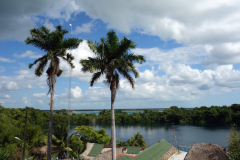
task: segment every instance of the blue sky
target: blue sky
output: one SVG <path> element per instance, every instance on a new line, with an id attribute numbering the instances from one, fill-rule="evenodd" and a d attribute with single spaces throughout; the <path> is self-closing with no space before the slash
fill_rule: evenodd
<path id="1" fill-rule="evenodd" d="M 58 24 L 69 31 L 66 37 L 70 37 L 71 28 L 68 24 L 72 24 L 72 36 L 86 40 L 99 41 L 101 37 L 105 37 L 109 30 L 115 30 L 119 38 L 126 37 L 132 39 L 137 45 L 136 49 L 131 50 L 132 53 L 145 56 L 147 61 L 143 64 L 134 64 L 140 73 L 140 77 L 135 79 L 136 83 L 135 90 L 132 90 L 129 84 L 125 79 L 121 79 L 115 104 L 115 108 L 166 108 L 174 105 L 187 108 L 216 105 L 229 105 L 240 102 L 239 97 L 240 91 L 240 2 L 235 0 L 215 0 L 211 1 L 205 0 L 200 1 L 182 0 L 174 1 L 152 0 L 148 1 L 140 0 L 120 0 L 110 1 L 106 0 L 92 1 L 80 0 L 76 1 L 62 0 L 20 1 L 16 0 L 0 1 L 0 102 L 4 107 L 15 108 L 22 108 L 26 106 L 42 109 L 49 109 L 49 99 L 47 95 L 48 89 L 46 81 L 46 74 L 40 77 L 34 76 L 34 69 L 28 69 L 28 65 L 45 53 L 37 48 L 25 44 L 24 40 L 29 36 L 29 29 L 38 28 L 44 25 L 53 31 Z M 91 77 L 91 73 L 83 73 L 79 70 L 83 67 L 79 64 L 79 60 L 94 56 L 84 40 L 78 48 L 70 51 L 75 58 L 74 63 L 76 67 L 72 72 L 71 95 L 71 109 L 110 109 L 110 89 L 102 83 L 104 76 L 99 81 L 94 87 L 90 87 L 89 81 Z M 69 69 L 67 63 L 61 62 L 61 67 L 64 71 L 62 76 L 57 79 L 54 109 L 67 109 L 68 102 Z"/>

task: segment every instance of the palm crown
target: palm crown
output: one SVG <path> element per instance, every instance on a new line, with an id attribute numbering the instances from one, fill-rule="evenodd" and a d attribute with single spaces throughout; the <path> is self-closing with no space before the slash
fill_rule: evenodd
<path id="1" fill-rule="evenodd" d="M 71 66 L 71 68 L 74 68 L 72 61 L 74 58 L 71 54 L 67 53 L 66 52 L 67 49 L 76 48 L 82 40 L 81 39 L 73 38 L 67 38 L 69 39 L 64 38 L 64 34 L 68 33 L 68 31 L 64 29 L 59 25 L 60 26 L 57 26 L 55 31 L 49 32 L 51 31 L 44 26 L 38 29 L 33 28 L 35 29 L 30 30 L 31 37 L 28 37 L 25 41 L 26 44 L 31 44 L 36 47 L 48 53 L 41 57 L 36 60 L 31 64 L 28 65 L 30 69 L 33 65 L 37 65 L 36 70 L 35 68 L 35 73 L 37 76 L 41 76 L 49 60 L 50 60 L 49 66 L 47 70 L 48 80 L 48 84 L 50 88 L 49 93 L 51 90 L 51 82 L 50 75 L 54 75 L 59 76 L 62 74 L 62 70 L 60 68 L 60 61 L 59 56 Z"/>
<path id="2" fill-rule="evenodd" d="M 83 66 L 82 71 L 85 72 L 89 72 L 94 73 L 90 82 L 91 86 L 102 76 L 100 75 L 105 75 L 106 81 L 105 79 L 105 83 L 110 85 L 114 82 L 117 88 L 118 88 L 120 79 L 119 74 L 123 75 L 130 83 L 133 89 L 134 87 L 135 82 L 134 80 L 130 74 L 131 73 L 135 74 L 135 78 L 139 77 L 139 74 L 133 64 L 135 62 L 141 63 L 146 61 L 142 55 L 135 55 L 132 53 L 128 53 L 129 50 L 135 48 L 136 46 L 132 40 L 128 39 L 125 37 L 119 41 L 119 40 L 114 31 L 110 31 L 107 35 L 107 38 L 101 38 L 101 39 L 100 43 L 89 41 L 88 40 L 88 44 L 90 48 L 96 55 L 94 58 L 88 57 L 88 60 L 81 60 L 80 62 Z"/>

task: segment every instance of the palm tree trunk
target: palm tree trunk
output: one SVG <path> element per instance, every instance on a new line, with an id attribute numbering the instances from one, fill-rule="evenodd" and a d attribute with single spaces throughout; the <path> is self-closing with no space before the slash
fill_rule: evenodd
<path id="1" fill-rule="evenodd" d="M 114 107 L 114 103 L 116 95 L 116 84 L 114 83 L 110 84 L 112 85 L 111 88 L 111 134 L 112 150 L 112 160 L 116 160 L 116 139 L 115 124 L 115 120 Z"/>
<path id="2" fill-rule="evenodd" d="M 47 160 L 51 160 L 51 155 L 52 141 L 52 137 L 53 121 L 53 112 L 54 100 L 55 84 L 56 83 L 52 84 L 51 85 L 51 96 L 49 104 L 50 106 L 50 114 L 49 123 L 48 138 L 48 143 L 47 156 Z M 56 77 L 57 76 L 53 75 L 53 80 L 50 81 L 55 82 Z"/>

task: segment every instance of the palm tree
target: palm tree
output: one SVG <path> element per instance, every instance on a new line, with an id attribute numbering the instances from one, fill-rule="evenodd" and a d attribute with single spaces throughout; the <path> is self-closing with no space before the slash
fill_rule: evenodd
<path id="1" fill-rule="evenodd" d="M 60 68 L 60 57 L 69 64 L 71 68 L 74 68 L 72 61 L 74 58 L 71 54 L 67 53 L 66 54 L 67 49 L 70 49 L 78 47 L 79 43 L 83 41 L 81 39 L 73 38 L 64 38 L 64 35 L 69 32 L 68 31 L 64 29 L 59 25 L 60 26 L 57 26 L 55 31 L 51 31 L 44 26 L 40 27 L 42 28 L 34 29 L 30 30 L 31 37 L 28 37 L 25 41 L 26 44 L 30 44 L 46 52 L 46 54 L 36 60 L 31 64 L 29 64 L 29 68 L 32 68 L 33 65 L 37 65 L 35 69 L 35 75 L 37 76 L 41 76 L 49 61 L 49 65 L 48 68 L 46 72 L 48 77 L 47 79 L 47 83 L 49 87 L 48 95 L 51 92 L 51 96 L 49 104 L 50 108 L 49 128 L 48 135 L 48 144 L 47 159 L 50 160 L 51 158 L 52 131 L 53 123 L 53 112 L 54 96 L 56 80 L 56 76 L 60 76 L 63 72 Z"/>
<path id="2" fill-rule="evenodd" d="M 114 102 L 116 97 L 116 93 L 119 86 L 120 76 L 121 75 L 126 78 L 134 90 L 135 82 L 130 73 L 134 74 L 135 78 L 139 77 L 139 73 L 134 66 L 133 63 L 136 62 L 140 63 L 145 62 L 145 58 L 141 55 L 135 55 L 132 53 L 128 53 L 129 50 L 135 48 L 136 46 L 133 41 L 125 37 L 119 41 L 119 40 L 114 31 L 108 31 L 106 39 L 102 37 L 100 43 L 89 41 L 88 40 L 88 44 L 90 48 L 97 56 L 93 58 L 90 57 L 86 60 L 82 60 L 79 62 L 83 65 L 82 72 L 89 72 L 94 73 L 91 78 L 90 85 L 93 86 L 102 75 L 105 75 L 105 84 L 110 85 L 111 95 L 111 134 L 112 150 L 113 148 L 112 155 L 112 159 L 115 160 L 116 158 L 116 146 L 115 125 L 114 106 Z"/>
<path id="3" fill-rule="evenodd" d="M 147 147 L 146 141 L 144 140 L 142 134 L 141 136 L 140 132 L 137 132 L 137 134 L 133 134 L 133 138 L 132 136 L 127 142 L 129 145 L 130 146 L 146 147 Z"/>

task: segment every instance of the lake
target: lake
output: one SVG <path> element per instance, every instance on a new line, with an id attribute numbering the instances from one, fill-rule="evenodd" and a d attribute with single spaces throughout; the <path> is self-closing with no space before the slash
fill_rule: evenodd
<path id="1" fill-rule="evenodd" d="M 144 140 L 147 142 L 148 147 L 156 143 L 162 139 L 166 140 L 173 145 L 180 145 L 190 147 L 194 142 L 203 143 L 213 143 L 218 144 L 222 147 L 226 147 L 227 138 L 230 133 L 231 125 L 174 125 L 170 124 L 152 123 L 140 123 L 138 124 L 116 124 L 116 137 L 123 141 L 127 141 L 134 134 L 138 132 L 143 135 Z M 111 135 L 111 128 L 110 124 L 89 124 L 85 126 L 90 126 L 97 130 L 105 127 L 107 134 Z M 71 125 L 70 133 L 73 133 L 74 129 L 79 125 Z M 174 137 L 174 126 L 175 128 L 175 132 L 177 143 L 178 144 L 174 143 L 175 138 Z"/>

